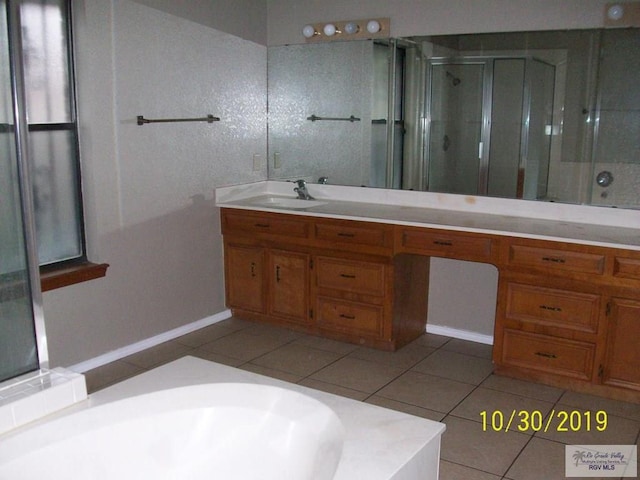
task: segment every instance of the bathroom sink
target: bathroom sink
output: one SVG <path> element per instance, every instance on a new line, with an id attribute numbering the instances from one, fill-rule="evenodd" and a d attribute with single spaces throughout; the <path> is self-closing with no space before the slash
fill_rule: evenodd
<path id="1" fill-rule="evenodd" d="M 307 200 L 295 198 L 283 197 L 269 197 L 258 199 L 252 202 L 252 205 L 265 207 L 268 208 L 288 209 L 299 210 L 305 210 L 309 208 L 325 205 L 327 202 L 315 200 Z"/>

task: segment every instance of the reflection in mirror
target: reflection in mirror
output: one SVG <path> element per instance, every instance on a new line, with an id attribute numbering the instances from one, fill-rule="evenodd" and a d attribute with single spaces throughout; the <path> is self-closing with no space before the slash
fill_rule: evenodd
<path id="1" fill-rule="evenodd" d="M 637 29 L 532 32 L 423 37 L 390 41 L 384 44 L 367 41 L 269 47 L 269 179 L 304 178 L 312 182 L 327 176 L 329 183 L 394 188 L 636 208 L 640 205 L 640 58 L 640 36 Z M 313 115 L 330 120 L 307 120 Z M 352 115 L 360 121 L 348 121 Z M 604 171 L 608 181 L 602 182 Z"/>

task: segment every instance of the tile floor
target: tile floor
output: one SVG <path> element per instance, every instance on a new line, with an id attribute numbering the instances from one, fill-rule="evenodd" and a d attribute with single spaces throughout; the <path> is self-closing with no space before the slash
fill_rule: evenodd
<path id="1" fill-rule="evenodd" d="M 448 426 L 442 440 L 440 480 L 545 480 L 564 479 L 564 444 L 638 444 L 640 428 L 640 405 L 621 402 L 493 375 L 490 346 L 430 334 L 426 334 L 395 353 L 385 352 L 306 335 L 279 328 L 232 318 L 85 373 L 90 393 L 185 355 L 191 355 L 388 408 L 443 422 Z M 605 431 L 599 433 L 594 422 L 590 432 L 584 426 L 577 432 L 558 432 L 552 427 L 547 433 L 530 431 L 520 432 L 514 428 L 507 432 L 493 432 L 490 426 L 483 427 L 481 412 L 487 412 L 489 419 L 495 411 L 504 412 L 506 424 L 513 409 L 530 412 L 541 412 L 545 419 L 550 411 L 578 411 L 584 421 L 586 411 L 607 411 L 608 425 Z"/>

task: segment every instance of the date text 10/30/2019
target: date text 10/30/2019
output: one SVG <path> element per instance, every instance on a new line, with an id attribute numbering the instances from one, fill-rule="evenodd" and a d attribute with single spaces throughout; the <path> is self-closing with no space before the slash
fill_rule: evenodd
<path id="1" fill-rule="evenodd" d="M 483 431 L 507 432 L 512 431 L 526 432 L 528 431 L 541 432 L 555 431 L 560 432 L 597 431 L 604 432 L 607 428 L 608 416 L 606 411 L 600 410 L 595 412 L 574 410 L 570 411 L 552 409 L 546 416 L 539 410 L 528 411 L 515 409 L 510 412 L 503 412 L 497 409 L 492 412 L 484 411 L 480 412 Z"/>

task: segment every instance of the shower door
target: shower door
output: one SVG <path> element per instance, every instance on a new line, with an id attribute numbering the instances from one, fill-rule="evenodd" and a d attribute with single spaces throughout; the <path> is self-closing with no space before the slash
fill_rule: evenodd
<path id="1" fill-rule="evenodd" d="M 37 267 L 35 260 L 29 253 L 33 248 L 34 244 L 30 222 L 30 201 L 27 194 L 28 174 L 24 169 L 26 151 L 24 139 L 20 136 L 24 132 L 25 120 L 20 120 L 24 103 L 18 100 L 23 94 L 21 84 L 16 83 L 22 65 L 12 57 L 10 46 L 18 35 L 19 16 L 16 5 L 7 5 L 11 0 L 0 0 L 0 382 L 37 370 L 46 363 L 46 352 L 39 359 L 38 348 L 38 338 L 44 338 L 42 325 L 35 326 L 42 321 L 40 295 L 40 290 L 34 279 L 34 274 Z"/>
<path id="2" fill-rule="evenodd" d="M 490 104 L 487 100 L 486 86 L 490 79 L 484 62 L 459 62 L 448 59 L 442 62 L 431 60 L 427 74 L 428 90 L 426 97 L 427 125 L 426 151 L 427 161 L 427 191 L 465 194 L 485 194 L 488 151 L 488 131 L 487 114 L 490 114 Z"/>

